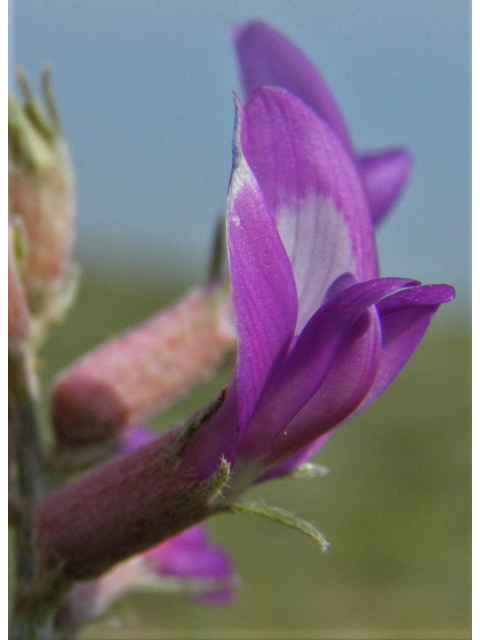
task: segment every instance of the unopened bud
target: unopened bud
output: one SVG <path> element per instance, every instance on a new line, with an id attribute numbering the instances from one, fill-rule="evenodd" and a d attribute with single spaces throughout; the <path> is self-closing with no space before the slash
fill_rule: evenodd
<path id="1" fill-rule="evenodd" d="M 28 304 L 32 314 L 48 325 L 54 322 L 61 306 L 69 270 L 75 212 L 74 177 L 67 144 L 61 128 L 50 87 L 50 74 L 46 71 L 41 79 L 46 110 L 41 106 L 34 96 L 24 75 L 19 72 L 19 82 L 24 95 L 24 104 L 19 104 L 13 97 L 9 97 L 9 212 L 11 217 L 18 217 L 24 222 L 26 253 L 22 270 Z"/>
<path id="2" fill-rule="evenodd" d="M 113 339 L 90 354 L 62 375 L 56 384 L 53 396 L 53 417 L 58 446 L 71 447 L 110 440 L 119 436 L 125 429 L 141 422 L 156 411 L 163 410 L 199 384 L 213 376 L 226 362 L 232 353 L 235 335 L 229 315 L 230 311 L 229 298 L 221 286 L 211 286 L 201 290 L 195 290 L 175 305 L 141 325 Z"/>

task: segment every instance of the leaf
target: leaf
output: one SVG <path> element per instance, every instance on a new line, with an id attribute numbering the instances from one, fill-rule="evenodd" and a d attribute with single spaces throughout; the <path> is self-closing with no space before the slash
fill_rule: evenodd
<path id="1" fill-rule="evenodd" d="M 266 506 L 254 503 L 235 503 L 230 506 L 230 511 L 234 513 L 241 513 L 258 517 L 287 526 L 298 531 L 311 538 L 325 552 L 328 548 L 329 544 L 321 532 L 312 524 L 304 520 L 289 512 L 279 508 Z"/>

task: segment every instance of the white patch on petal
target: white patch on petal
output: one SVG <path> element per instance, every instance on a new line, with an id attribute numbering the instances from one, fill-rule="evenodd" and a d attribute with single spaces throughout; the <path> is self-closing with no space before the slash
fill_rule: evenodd
<path id="1" fill-rule="evenodd" d="M 240 217 L 236 214 L 232 214 L 231 217 L 232 222 L 238 227 L 242 226 L 241 225 L 241 222 Z"/>
<path id="2" fill-rule="evenodd" d="M 227 200 L 227 210 L 229 218 L 236 227 L 242 227 L 242 221 L 239 215 L 235 211 L 236 207 L 236 203 L 242 191 L 250 187 L 253 190 L 258 189 L 254 176 L 243 155 L 238 153 L 235 160 L 235 165 L 231 176 Z"/>
<path id="3" fill-rule="evenodd" d="M 310 318 L 321 305 L 328 288 L 339 275 L 346 272 L 356 273 L 356 261 L 347 223 L 342 212 L 338 211 L 332 198 L 313 192 L 301 199 L 296 199 L 280 206 L 275 215 L 279 233 L 291 262 L 298 292 L 299 310 L 296 332 L 297 336 Z"/>

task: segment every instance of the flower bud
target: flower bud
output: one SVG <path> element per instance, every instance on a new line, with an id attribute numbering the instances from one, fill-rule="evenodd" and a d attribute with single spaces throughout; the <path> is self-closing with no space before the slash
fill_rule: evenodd
<path id="1" fill-rule="evenodd" d="M 10 95 L 9 103 L 9 216 L 21 218 L 24 226 L 26 251 L 22 272 L 28 304 L 32 313 L 45 327 L 56 320 L 62 306 L 69 275 L 75 211 L 74 176 L 67 144 L 61 128 L 50 87 L 50 73 L 45 71 L 42 78 L 43 95 L 46 109 L 41 106 L 34 96 L 24 75 L 19 73 L 19 82 L 24 95 L 24 103 L 20 104 Z"/>
<path id="2" fill-rule="evenodd" d="M 58 444 L 62 447 L 74 447 L 115 439 L 127 428 L 142 421 L 156 411 L 164 409 L 200 383 L 206 381 L 224 365 L 233 350 L 235 335 L 229 316 L 229 298 L 221 286 L 210 286 L 190 293 L 175 305 L 139 326 L 111 340 L 87 356 L 62 375 L 56 384 L 53 396 L 53 421 Z"/>

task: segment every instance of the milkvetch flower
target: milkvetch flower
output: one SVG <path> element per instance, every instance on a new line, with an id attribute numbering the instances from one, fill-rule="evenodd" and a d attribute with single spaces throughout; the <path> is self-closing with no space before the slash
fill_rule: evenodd
<path id="1" fill-rule="evenodd" d="M 235 460 L 231 480 L 225 492 L 235 493 L 257 479 L 288 473 L 315 452 L 332 429 L 369 404 L 391 383 L 414 351 L 439 304 L 453 300 L 454 290 L 448 285 L 423 285 L 404 278 L 379 278 L 372 220 L 355 164 L 332 129 L 299 99 L 280 87 L 255 90 L 244 109 L 238 106 L 233 169 L 227 205 L 229 262 L 238 335 L 238 360 L 235 375 L 227 391 L 225 403 L 193 444 L 196 456 L 206 459 L 209 450 L 213 460 L 226 453 L 227 431 L 230 435 L 230 458 Z M 222 440 L 222 451 L 215 447 Z"/>
<path id="2" fill-rule="evenodd" d="M 253 92 L 244 108 L 238 103 L 233 166 L 227 202 L 228 249 L 233 302 L 238 334 L 237 363 L 231 382 L 218 401 L 197 418 L 133 452 L 98 469 L 48 496 L 38 507 L 36 515 L 36 548 L 41 566 L 69 580 L 89 579 L 101 574 L 115 564 L 177 534 L 215 513 L 238 509 L 237 497 L 254 482 L 290 472 L 314 453 L 332 430 L 372 402 L 393 380 L 412 355 L 439 305 L 454 299 L 454 290 L 449 285 L 423 285 L 409 278 L 380 278 L 371 215 L 355 162 L 332 129 L 298 98 L 282 88 L 265 88 Z M 296 526 L 292 516 L 257 508 L 257 513 Z M 298 528 L 310 534 L 308 525 Z"/>
<path id="3" fill-rule="evenodd" d="M 247 97 L 256 89 L 263 86 L 272 85 L 283 87 L 304 101 L 314 112 L 328 123 L 355 161 L 362 180 L 374 223 L 381 221 L 398 200 L 406 185 L 411 171 L 412 157 L 406 149 L 398 147 L 378 152 L 360 153 L 355 152 L 349 131 L 341 111 L 326 82 L 312 63 L 296 46 L 280 33 L 265 23 L 255 21 L 234 29 L 234 41 L 244 90 Z"/>
<path id="4" fill-rule="evenodd" d="M 155 318 L 106 343 L 74 365 L 57 379 L 52 400 L 55 431 L 59 447 L 79 447 L 111 442 L 119 437 L 133 424 L 164 408 L 217 370 L 228 355 L 233 336 L 221 304 L 214 305 L 221 299 L 222 288 L 217 292 L 212 287 L 199 291 Z M 375 220 L 383 216 L 397 198 L 405 185 L 411 164 L 410 154 L 402 148 L 378 154 L 356 156 L 341 112 L 322 77 L 304 55 L 282 35 L 263 23 L 254 22 L 235 30 L 235 43 L 246 95 L 262 84 L 277 84 L 286 88 L 299 97 L 330 125 L 354 159 L 369 200 L 370 210 Z M 217 322 L 213 312 L 217 306 L 219 310 Z"/>
<path id="5" fill-rule="evenodd" d="M 209 544 L 204 526 L 197 525 L 144 553 L 119 564 L 98 579 L 77 583 L 60 611 L 59 617 L 62 628 L 74 630 L 106 613 L 111 605 L 128 593 L 150 591 L 177 592 L 186 594 L 193 603 L 211 605 L 225 605 L 230 603 L 234 595 L 234 584 L 230 560 L 220 548 Z"/>
<path id="6" fill-rule="evenodd" d="M 226 554 L 218 547 L 208 543 L 205 527 L 201 525 L 197 525 L 158 545 L 144 554 L 144 559 L 147 566 L 152 580 L 163 580 L 166 584 L 170 580 L 171 584 L 190 592 L 196 602 L 217 605 L 227 604 L 232 601 L 234 594 L 233 568 L 230 561 Z"/>

